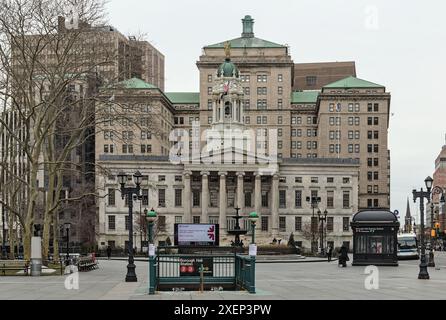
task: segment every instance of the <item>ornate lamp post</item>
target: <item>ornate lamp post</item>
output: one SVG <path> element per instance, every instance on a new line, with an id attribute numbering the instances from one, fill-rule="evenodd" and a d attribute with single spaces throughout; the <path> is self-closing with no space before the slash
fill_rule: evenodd
<path id="1" fill-rule="evenodd" d="M 432 188 L 431 197 L 429 198 L 431 213 L 431 228 L 430 245 L 429 260 L 428 267 L 435 267 L 434 252 L 434 240 L 435 228 L 434 203 L 434 195 L 442 195 L 440 202 L 441 205 L 444 204 L 445 199 L 444 198 L 444 191 L 441 187 L 437 186 L 436 186 Z"/>
<path id="2" fill-rule="evenodd" d="M 314 254 L 315 249 L 313 245 L 315 241 L 315 232 L 313 222 L 315 218 L 315 209 L 318 208 L 319 203 L 321 202 L 321 198 L 319 197 L 315 197 L 311 196 L 313 197 L 307 197 L 307 202 L 311 204 L 312 212 L 313 210 L 312 215 L 311 228 L 312 238 L 311 249 Z M 317 251 L 317 247 L 316 245 L 316 249 Z"/>
<path id="3" fill-rule="evenodd" d="M 67 222 L 68 223 L 64 223 L 64 228 L 66 231 L 66 242 L 67 240 L 66 247 L 66 264 L 67 266 L 70 265 L 70 261 L 69 244 L 69 238 L 71 226 L 71 223 Z"/>
<path id="4" fill-rule="evenodd" d="M 322 223 L 321 228 L 321 233 L 320 238 L 321 245 L 320 243 L 321 254 L 323 255 L 325 254 L 324 235 L 324 222 L 328 221 L 327 220 L 328 212 L 326 209 L 322 215 L 322 213 L 319 209 L 318 214 L 319 222 L 321 222 Z"/>
<path id="5" fill-rule="evenodd" d="M 153 209 L 150 211 L 149 212 L 146 208 L 145 212 L 146 218 L 148 225 L 148 238 L 149 244 L 153 244 L 153 225 L 157 218 L 157 214 L 156 213 Z"/>
<path id="6" fill-rule="evenodd" d="M 250 223 L 251 221 L 252 238 L 252 244 L 255 244 L 255 236 L 256 224 L 259 218 L 257 212 L 252 212 L 249 217 Z"/>
<path id="7" fill-rule="evenodd" d="M 142 181 L 142 174 L 138 171 L 133 176 L 136 187 L 127 187 L 125 186 L 127 182 L 128 178 L 127 174 L 122 172 L 118 174 L 118 180 L 121 186 L 121 190 L 122 198 L 127 200 L 129 208 L 129 239 L 128 252 L 129 256 L 127 269 L 126 282 L 137 282 L 137 277 L 135 271 L 136 267 L 134 263 L 133 248 L 133 197 L 135 194 L 137 198 L 141 197 L 140 192 L 140 185 Z"/>
<path id="8" fill-rule="evenodd" d="M 425 178 L 425 184 L 428 191 L 424 191 L 421 187 L 421 191 L 413 190 L 414 202 L 416 203 L 417 199 L 420 199 L 420 230 L 421 252 L 421 258 L 420 269 L 418 279 L 423 280 L 431 279 L 428 272 L 428 266 L 426 262 L 425 236 L 424 213 L 424 200 L 426 199 L 430 202 L 431 191 L 433 180 L 431 177 Z"/>

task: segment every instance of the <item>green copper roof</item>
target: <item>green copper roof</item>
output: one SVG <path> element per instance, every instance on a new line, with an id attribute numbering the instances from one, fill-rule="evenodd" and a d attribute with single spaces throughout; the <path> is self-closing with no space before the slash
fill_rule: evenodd
<path id="1" fill-rule="evenodd" d="M 158 89 L 157 87 L 142 80 L 137 78 L 133 78 L 118 83 L 112 86 L 115 88 L 132 89 Z"/>
<path id="2" fill-rule="evenodd" d="M 302 92 L 293 92 L 292 97 L 292 103 L 295 104 L 299 104 L 316 103 L 320 92 L 318 91 L 304 91 Z"/>
<path id="3" fill-rule="evenodd" d="M 364 80 L 351 76 L 350 77 L 337 81 L 331 84 L 326 85 L 324 88 L 385 88 L 384 86 Z"/>
<path id="4" fill-rule="evenodd" d="M 239 38 L 238 38 L 207 46 L 204 48 L 224 48 L 226 42 L 230 42 L 231 48 L 264 48 L 286 48 L 286 46 L 275 43 L 265 40 L 254 37 L 241 37 Z"/>
<path id="5" fill-rule="evenodd" d="M 164 93 L 173 104 L 199 104 L 200 102 L 200 95 L 199 93 L 191 92 L 173 92 L 169 93 Z"/>
<path id="6" fill-rule="evenodd" d="M 234 77 L 239 77 L 239 71 L 235 64 L 231 62 L 230 58 L 227 58 L 223 64 L 221 64 L 218 70 L 218 76 L 221 77 L 221 76 L 226 77 L 231 77 L 236 76 Z"/>

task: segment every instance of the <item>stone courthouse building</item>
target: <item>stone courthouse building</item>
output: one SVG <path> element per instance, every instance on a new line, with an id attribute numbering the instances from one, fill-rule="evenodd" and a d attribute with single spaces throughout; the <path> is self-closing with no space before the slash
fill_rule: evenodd
<path id="1" fill-rule="evenodd" d="M 221 232 L 221 244 L 228 244 L 233 238 L 226 233 L 234 228 L 236 207 L 244 218 L 254 211 L 260 216 L 256 232 L 258 243 L 269 244 L 274 238 L 287 240 L 293 232 L 297 242 L 305 248 L 320 246 L 317 230 L 322 230 L 317 213 L 327 211 L 327 220 L 324 224 L 324 242 L 338 246 L 351 241 L 350 219 L 358 210 L 368 208 L 390 208 L 390 153 L 388 149 L 388 135 L 390 95 L 383 86 L 357 78 L 354 62 L 295 65 L 287 46 L 257 38 L 254 33 L 254 20 L 248 15 L 243 20 L 242 37 L 206 46 L 197 64 L 200 75 L 200 91 L 167 93 L 158 87 L 135 77 L 103 90 L 104 99 L 124 105 L 122 113 L 103 105 L 98 107 L 109 112 L 110 121 L 98 127 L 96 138 L 96 163 L 105 170 L 96 176 L 96 185 L 99 190 L 97 231 L 99 247 L 125 247 L 128 239 L 128 208 L 120 195 L 117 175 L 121 170 L 131 175 L 138 170 L 143 174 L 142 199 L 135 201 L 135 238 L 138 249 L 146 245 L 142 229 L 138 229 L 139 215 L 145 209 L 154 209 L 158 215 L 156 233 L 157 243 L 173 237 L 175 223 L 219 223 Z M 242 220 L 242 228 L 248 228 L 248 221 Z M 321 200 L 312 206 L 311 199 Z M 312 238 L 311 225 L 316 236 Z"/>

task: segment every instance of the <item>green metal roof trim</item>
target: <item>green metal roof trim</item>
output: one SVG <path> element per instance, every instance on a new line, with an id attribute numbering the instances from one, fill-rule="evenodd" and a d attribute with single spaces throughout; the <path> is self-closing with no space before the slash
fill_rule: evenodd
<path id="1" fill-rule="evenodd" d="M 126 80 L 115 84 L 111 86 L 114 88 L 131 89 L 158 89 L 157 87 L 142 80 L 138 78 L 134 78 Z"/>
<path id="2" fill-rule="evenodd" d="M 323 88 L 385 88 L 385 86 L 384 86 L 364 80 L 350 76 L 350 77 L 343 79 L 327 85 Z"/>
<path id="3" fill-rule="evenodd" d="M 319 91 L 304 91 L 302 92 L 293 92 L 292 97 L 292 103 L 295 104 L 317 103 L 318 97 L 320 93 Z"/>
<path id="4" fill-rule="evenodd" d="M 212 45 L 207 46 L 204 48 L 224 48 L 224 47 L 227 41 L 231 44 L 231 48 L 282 48 L 286 48 L 286 46 L 275 43 L 265 40 L 254 37 L 241 37 L 239 38 L 238 38 Z"/>
<path id="5" fill-rule="evenodd" d="M 170 93 L 165 93 L 165 94 L 170 101 L 174 104 L 199 104 L 200 102 L 200 93 L 192 92 L 172 92 Z"/>

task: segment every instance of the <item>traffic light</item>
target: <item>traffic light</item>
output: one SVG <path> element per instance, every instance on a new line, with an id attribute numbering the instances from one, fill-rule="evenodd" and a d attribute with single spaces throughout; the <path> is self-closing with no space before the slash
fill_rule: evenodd
<path id="1" fill-rule="evenodd" d="M 436 230 L 434 229 L 432 229 L 431 234 L 432 238 L 435 238 L 436 236 Z"/>
<path id="2" fill-rule="evenodd" d="M 435 229 L 438 230 L 440 229 L 440 223 L 436 223 L 435 225 Z"/>

